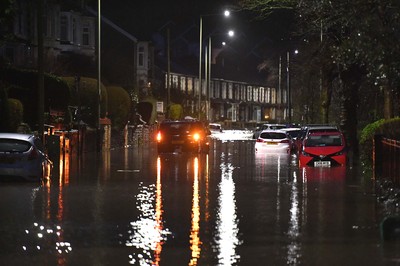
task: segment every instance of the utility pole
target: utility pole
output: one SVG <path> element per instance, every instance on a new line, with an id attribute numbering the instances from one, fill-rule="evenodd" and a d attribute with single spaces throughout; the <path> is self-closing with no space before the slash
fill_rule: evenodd
<path id="1" fill-rule="evenodd" d="M 44 59 L 43 30 L 43 5 L 44 7 L 43 0 L 37 0 L 38 5 L 37 6 L 37 16 L 38 48 L 38 92 L 38 131 L 39 136 L 44 142 Z"/>

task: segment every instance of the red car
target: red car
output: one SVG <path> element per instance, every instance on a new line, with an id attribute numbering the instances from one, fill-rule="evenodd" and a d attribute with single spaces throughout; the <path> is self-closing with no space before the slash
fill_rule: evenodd
<path id="1" fill-rule="evenodd" d="M 346 165 L 347 159 L 347 151 L 346 144 L 344 136 L 339 130 L 335 132 L 316 132 L 308 134 L 303 141 L 301 149 L 299 152 L 299 162 L 300 166 L 312 166 L 319 167 L 342 166 Z"/>

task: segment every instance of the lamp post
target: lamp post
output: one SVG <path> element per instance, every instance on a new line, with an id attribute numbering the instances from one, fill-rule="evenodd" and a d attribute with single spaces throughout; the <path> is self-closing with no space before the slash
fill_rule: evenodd
<path id="1" fill-rule="evenodd" d="M 201 116 L 201 102 L 202 84 L 202 63 L 201 65 L 202 57 L 202 27 L 203 21 L 202 16 L 200 16 L 199 41 L 199 86 L 198 105 L 198 117 L 200 120 Z"/>
<path id="2" fill-rule="evenodd" d="M 210 118 L 210 114 L 211 108 L 210 107 L 211 102 L 210 98 L 211 92 L 211 75 L 212 55 L 212 38 L 211 35 L 208 39 L 208 44 L 206 48 L 205 65 L 205 70 L 206 90 L 206 98 L 207 96 L 206 105 L 206 117 L 208 121 Z M 233 30 L 229 30 L 227 34 L 228 34 L 229 38 L 234 36 L 234 32 Z M 223 46 L 227 43 L 223 42 L 222 43 Z M 228 12 L 230 11 L 225 11 Z"/>
<path id="3" fill-rule="evenodd" d="M 97 99 L 97 116 L 96 120 L 97 132 L 97 139 L 96 141 L 97 149 L 100 150 L 100 135 L 101 137 L 100 130 L 100 113 L 101 87 L 101 0 L 98 0 L 98 52 L 98 59 L 97 88 L 98 92 Z"/>
<path id="4" fill-rule="evenodd" d="M 199 28 L 199 78 L 199 85 L 198 104 L 198 117 L 200 120 L 201 116 L 201 104 L 202 84 L 202 56 L 203 28 L 203 17 L 208 16 L 213 16 L 218 14 L 210 14 L 208 15 L 200 15 Z M 225 9 L 224 14 L 225 18 L 230 16 L 230 11 L 226 10 Z M 211 38 L 209 41 L 209 47 L 211 47 Z M 210 54 L 209 56 L 211 57 L 211 51 L 207 52 Z M 207 110 L 207 105 L 206 108 Z"/>
<path id="5" fill-rule="evenodd" d="M 292 115 L 292 109 L 291 96 L 290 71 L 290 53 L 291 52 L 287 51 L 287 88 L 287 96 L 288 114 L 288 122 L 291 123 Z M 294 50 L 294 54 L 298 54 L 298 49 Z"/>

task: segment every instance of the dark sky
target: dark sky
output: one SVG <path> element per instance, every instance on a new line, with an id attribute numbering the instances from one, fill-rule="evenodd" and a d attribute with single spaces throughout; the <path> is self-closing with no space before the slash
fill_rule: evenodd
<path id="1" fill-rule="evenodd" d="M 174 0 L 170 1 L 166 0 L 147 0 L 143 1 L 131 0 L 108 0 L 102 2 L 102 13 L 113 21 L 119 26 L 141 39 L 151 36 L 150 32 L 156 31 L 169 21 L 172 21 L 181 28 L 188 27 L 192 24 L 198 24 L 200 15 L 211 14 L 221 14 L 227 8 L 232 9 L 240 9 L 236 0 Z M 283 16 L 273 16 L 266 19 L 262 22 L 255 19 L 256 15 L 241 11 L 233 14 L 230 22 L 235 31 L 245 33 L 248 38 L 256 39 L 262 39 L 266 37 L 270 39 L 279 39 L 282 34 L 286 31 L 287 26 L 287 22 Z M 215 15 L 211 17 L 207 16 L 203 20 L 205 30 L 216 27 L 224 20 L 222 15 L 220 17 Z"/>

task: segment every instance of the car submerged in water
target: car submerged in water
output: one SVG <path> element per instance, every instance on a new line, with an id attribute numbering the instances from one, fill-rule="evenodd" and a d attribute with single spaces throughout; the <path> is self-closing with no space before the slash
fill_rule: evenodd
<path id="1" fill-rule="evenodd" d="M 301 149 L 298 154 L 300 167 L 301 166 L 328 167 L 335 166 L 345 166 L 347 162 L 347 149 L 346 145 L 345 138 L 342 132 L 338 131 L 320 131 L 322 132 L 316 131 L 308 134 L 304 139 L 302 143 Z"/>
<path id="2" fill-rule="evenodd" d="M 188 119 L 183 120 L 167 121 L 161 122 L 156 136 L 157 145 L 158 153 L 179 152 L 209 153 L 209 142 L 208 137 L 211 133 L 209 129 L 200 121 Z"/>
<path id="3" fill-rule="evenodd" d="M 290 153 L 292 149 L 292 141 L 289 135 L 285 131 L 281 130 L 263 130 L 259 135 L 255 143 L 255 151 L 258 153 Z"/>
<path id="4" fill-rule="evenodd" d="M 0 179 L 15 180 L 40 181 L 50 178 L 52 172 L 53 164 L 46 154 L 41 139 L 32 134 L 10 133 L 0 133 Z"/>

